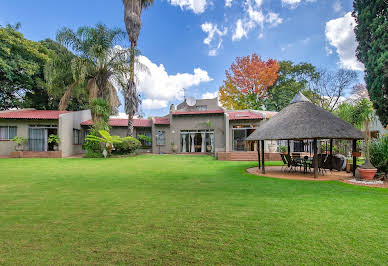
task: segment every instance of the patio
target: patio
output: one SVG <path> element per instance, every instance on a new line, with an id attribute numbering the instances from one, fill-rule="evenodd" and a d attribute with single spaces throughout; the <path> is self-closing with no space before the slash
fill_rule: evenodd
<path id="1" fill-rule="evenodd" d="M 335 171 L 337 170 L 329 171 L 329 170 L 323 175 L 318 173 L 318 178 L 314 178 L 314 172 L 308 172 L 304 175 L 303 172 L 297 171 L 295 172 L 283 171 L 282 166 L 266 166 L 264 175 L 261 170 L 257 167 L 247 169 L 247 173 L 268 177 L 284 179 L 303 180 L 326 181 L 339 180 L 343 181 L 349 179 L 353 177 L 352 172 L 348 173 L 345 171 Z"/>

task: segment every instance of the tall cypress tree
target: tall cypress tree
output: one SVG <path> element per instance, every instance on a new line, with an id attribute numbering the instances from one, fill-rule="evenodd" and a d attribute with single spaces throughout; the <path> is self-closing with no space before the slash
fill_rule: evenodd
<path id="1" fill-rule="evenodd" d="M 354 0 L 353 4 L 354 10 L 352 14 L 357 23 L 355 30 L 356 38 L 358 42 L 358 46 L 356 51 L 357 57 L 365 66 L 365 79 L 370 98 L 383 125 L 388 125 L 388 5 L 386 0 Z"/>

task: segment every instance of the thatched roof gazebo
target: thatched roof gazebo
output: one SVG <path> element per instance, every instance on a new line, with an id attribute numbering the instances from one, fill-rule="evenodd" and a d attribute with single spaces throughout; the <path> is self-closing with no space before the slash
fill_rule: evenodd
<path id="1" fill-rule="evenodd" d="M 330 150 L 332 154 L 332 139 L 339 139 L 353 140 L 353 149 L 355 152 L 356 140 L 363 139 L 363 133 L 348 123 L 331 113 L 312 103 L 299 91 L 289 105 L 283 109 L 276 115 L 270 119 L 262 123 L 247 139 L 261 141 L 262 155 L 258 157 L 262 159 L 262 170 L 265 174 L 264 159 L 264 140 L 303 140 L 308 139 L 313 140 L 314 160 L 313 158 L 314 172 L 314 177 L 317 177 L 317 170 L 318 166 L 317 157 L 317 139 L 330 139 Z M 353 173 L 355 170 L 356 158 L 353 156 Z"/>

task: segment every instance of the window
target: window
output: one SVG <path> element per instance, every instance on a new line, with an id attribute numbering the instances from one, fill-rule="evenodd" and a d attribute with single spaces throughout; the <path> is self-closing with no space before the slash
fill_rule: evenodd
<path id="1" fill-rule="evenodd" d="M 17 127 L 15 126 L 3 126 L 1 127 L 0 128 L 0 139 L 7 140 L 13 139 L 13 138 L 17 136 Z"/>
<path id="2" fill-rule="evenodd" d="M 197 105 L 196 108 L 196 110 L 201 111 L 206 111 L 207 109 L 207 105 Z"/>
<path id="3" fill-rule="evenodd" d="M 74 145 L 78 145 L 81 144 L 80 137 L 81 133 L 80 135 L 80 130 L 78 129 L 73 129 L 73 143 Z"/>
<path id="4" fill-rule="evenodd" d="M 150 131 L 141 131 L 137 132 L 137 137 L 138 139 L 139 135 L 143 135 L 149 137 L 152 141 L 152 132 Z M 152 143 L 147 141 L 141 140 L 139 141 L 142 143 L 142 147 L 147 148 L 152 147 Z"/>
<path id="5" fill-rule="evenodd" d="M 162 131 L 158 130 L 156 134 L 157 140 L 157 145 L 165 145 L 165 131 Z"/>

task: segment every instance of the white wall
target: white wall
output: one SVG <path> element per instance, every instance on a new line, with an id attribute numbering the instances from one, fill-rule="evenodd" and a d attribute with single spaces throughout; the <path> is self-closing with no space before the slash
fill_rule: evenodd
<path id="1" fill-rule="evenodd" d="M 78 111 L 59 115 L 58 130 L 58 134 L 61 141 L 60 148 L 62 152 L 62 157 L 65 157 L 77 154 L 83 153 L 82 149 L 82 145 L 73 145 L 73 129 L 77 129 L 81 130 L 80 123 L 87 120 L 91 120 L 91 115 L 90 110 L 84 110 L 82 111 Z"/>

